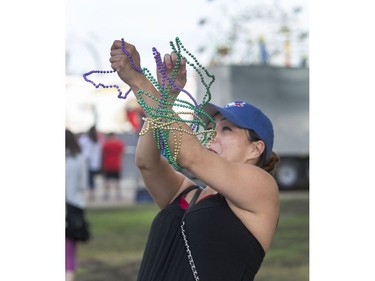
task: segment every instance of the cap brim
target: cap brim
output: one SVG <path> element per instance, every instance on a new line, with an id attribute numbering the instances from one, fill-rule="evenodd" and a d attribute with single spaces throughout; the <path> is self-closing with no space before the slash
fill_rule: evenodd
<path id="1" fill-rule="evenodd" d="M 208 104 L 205 104 L 203 108 L 202 108 L 204 112 L 208 115 L 212 117 L 219 112 L 219 107 L 211 103 L 206 103 Z M 205 124 L 208 125 L 208 124 L 211 120 L 205 115 L 202 115 L 202 119 Z"/>

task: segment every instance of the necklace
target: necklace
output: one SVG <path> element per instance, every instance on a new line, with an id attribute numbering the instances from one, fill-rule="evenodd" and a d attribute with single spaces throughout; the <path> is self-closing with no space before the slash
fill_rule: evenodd
<path id="1" fill-rule="evenodd" d="M 105 88 L 114 88 L 118 91 L 118 95 L 117 97 L 121 99 L 126 99 L 131 90 L 131 88 L 129 88 L 123 95 L 123 93 L 118 85 L 114 84 L 106 85 L 102 83 L 96 83 L 92 80 L 91 80 L 87 77 L 93 74 L 109 74 L 117 72 L 114 70 L 93 70 L 83 74 L 83 77 L 85 81 L 90 83 L 96 88 L 102 87 Z M 135 70 L 141 73 L 142 73 L 142 70 L 135 64 L 133 59 L 130 54 L 126 49 L 125 46 L 125 42 L 123 38 L 121 39 L 122 43 L 122 48 L 123 52 L 127 55 L 129 59 L 131 64 Z"/>
<path id="2" fill-rule="evenodd" d="M 154 86 L 161 93 L 159 98 L 152 95 L 143 90 L 139 90 L 136 94 L 138 102 L 143 109 L 150 117 L 144 120 L 150 124 L 146 129 L 141 131 L 140 135 L 146 134 L 149 130 L 153 130 L 153 135 L 163 156 L 167 158 L 168 162 L 178 169 L 181 168 L 177 162 L 177 156 L 181 148 L 182 138 L 183 134 L 195 135 L 203 146 L 209 146 L 213 139 L 215 131 L 216 124 L 213 118 L 203 111 L 203 107 L 211 100 L 210 88 L 215 80 L 215 76 L 210 74 L 206 68 L 200 64 L 196 57 L 186 49 L 178 37 L 176 37 L 175 42 L 170 41 L 171 50 L 177 54 L 177 61 L 170 76 L 167 75 L 159 51 L 154 47 L 152 48 L 154 59 L 157 66 L 157 70 L 161 75 L 161 83 L 158 82 L 147 68 L 142 69 L 136 65 L 132 57 L 125 47 L 125 42 L 122 37 L 122 51 L 128 58 L 133 68 L 138 72 L 143 74 Z M 199 104 L 189 92 L 184 89 L 177 86 L 175 82 L 180 64 L 182 59 L 198 74 L 200 81 L 204 86 L 206 91 L 201 103 Z M 92 70 L 83 75 L 84 80 L 90 83 L 96 88 L 115 88 L 118 93 L 118 98 L 122 99 L 126 99 L 132 88 L 123 93 L 118 85 L 114 84 L 106 85 L 102 83 L 96 83 L 87 77 L 93 74 L 108 74 L 117 72 L 113 70 Z M 189 97 L 188 101 L 180 99 L 171 95 L 171 89 L 175 89 L 185 94 Z M 158 102 L 158 107 L 152 107 L 146 104 L 144 97 L 150 98 Z M 205 116 L 213 125 L 212 129 L 208 130 L 206 123 L 202 120 Z M 187 123 L 190 127 L 192 131 L 183 129 L 182 123 Z M 175 112 L 171 107 L 182 108 L 183 112 Z M 179 115 L 189 115 L 191 118 L 182 119 Z M 168 141 L 170 138 L 170 133 L 173 141 Z M 207 83 L 206 79 L 211 79 Z"/>

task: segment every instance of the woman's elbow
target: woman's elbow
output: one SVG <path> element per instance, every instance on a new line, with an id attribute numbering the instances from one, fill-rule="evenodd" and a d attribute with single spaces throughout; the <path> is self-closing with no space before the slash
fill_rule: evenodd
<path id="1" fill-rule="evenodd" d="M 161 161 L 161 157 L 159 153 L 156 155 L 151 155 L 151 153 L 136 153 L 135 158 L 135 162 L 136 166 L 140 169 L 149 169 L 156 166 Z"/>
<path id="2" fill-rule="evenodd" d="M 140 169 L 143 169 L 147 167 L 147 161 L 145 157 L 136 153 L 135 158 L 135 162 L 136 166 Z"/>

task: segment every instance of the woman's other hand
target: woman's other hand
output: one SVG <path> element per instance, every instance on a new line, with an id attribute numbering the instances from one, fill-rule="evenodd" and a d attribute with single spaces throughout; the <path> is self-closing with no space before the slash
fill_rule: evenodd
<path id="1" fill-rule="evenodd" d="M 181 57 L 181 61 L 178 70 L 176 78 L 174 82 L 174 83 L 178 88 L 182 89 L 185 87 L 187 80 L 187 73 L 186 64 L 185 60 Z M 163 64 L 165 72 L 165 73 L 169 78 L 172 76 L 172 72 L 177 62 L 178 58 L 177 54 L 174 52 L 170 53 L 172 54 L 166 54 L 164 55 Z M 171 87 L 169 93 L 172 97 L 176 98 L 181 90 L 174 88 L 165 78 L 164 84 L 164 88 L 169 87 Z M 158 82 L 161 86 L 162 84 L 163 79 L 162 75 L 158 69 L 156 69 Z"/>

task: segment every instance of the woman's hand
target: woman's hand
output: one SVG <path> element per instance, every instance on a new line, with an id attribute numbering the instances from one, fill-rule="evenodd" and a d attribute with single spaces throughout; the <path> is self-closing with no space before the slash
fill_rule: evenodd
<path id="1" fill-rule="evenodd" d="M 110 60 L 112 69 L 116 71 L 121 80 L 122 80 L 131 87 L 144 75 L 138 71 L 141 69 L 140 62 L 140 56 L 134 45 L 125 42 L 125 48 L 129 53 L 133 61 L 130 61 L 129 57 L 123 52 L 122 47 L 122 41 L 118 40 L 115 40 L 112 45 L 110 55 L 111 55 Z"/>
<path id="2" fill-rule="evenodd" d="M 181 61 L 178 70 L 176 78 L 174 82 L 174 83 L 177 87 L 182 89 L 185 87 L 187 80 L 187 73 L 186 64 L 185 60 L 181 58 Z M 172 72 L 177 62 L 178 57 L 176 53 L 172 52 L 171 54 L 165 54 L 164 56 L 163 63 L 166 75 L 170 78 L 172 76 Z M 165 78 L 164 84 L 164 88 L 170 87 L 170 91 L 169 93 L 172 97 L 176 98 L 181 90 L 174 88 Z M 161 73 L 156 69 L 157 76 L 158 82 L 161 86 L 162 84 L 163 78 Z"/>

